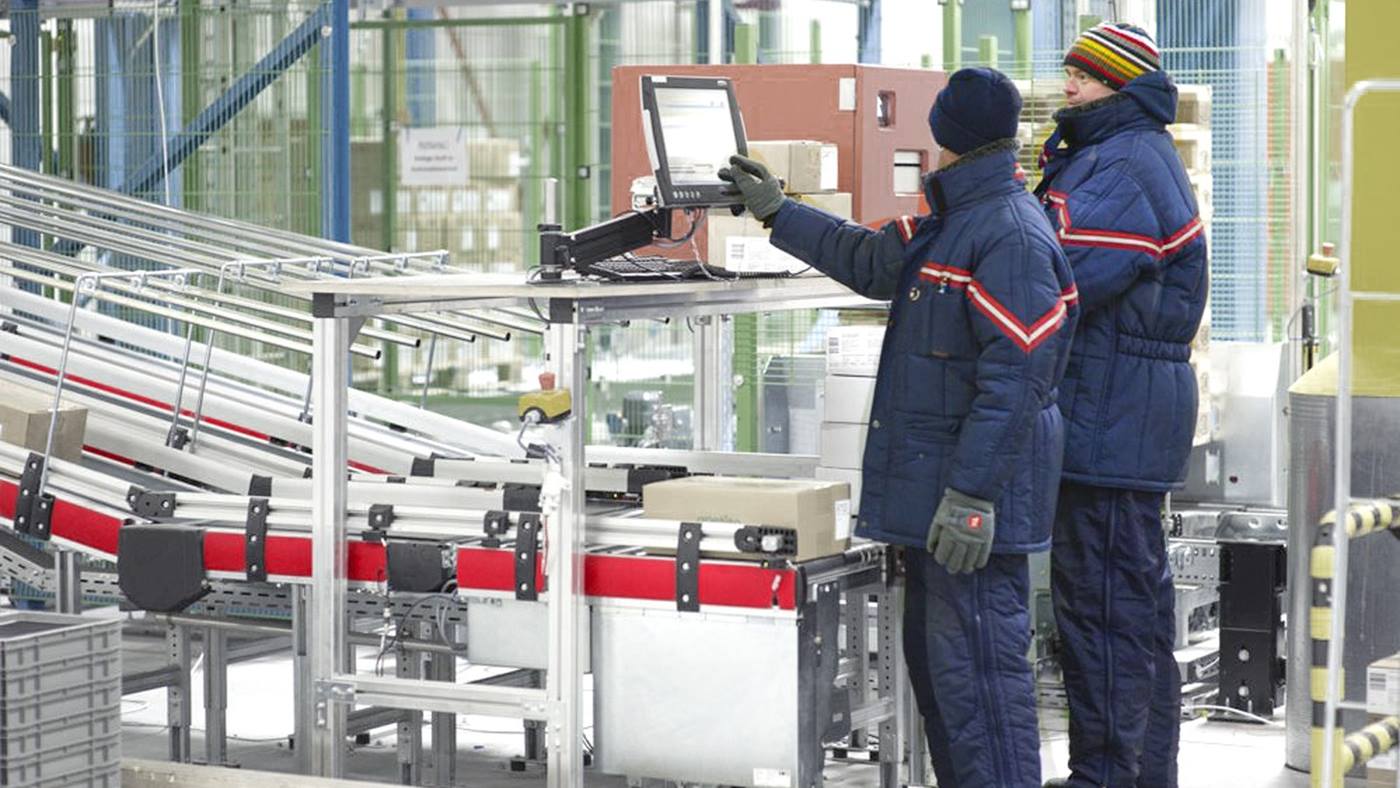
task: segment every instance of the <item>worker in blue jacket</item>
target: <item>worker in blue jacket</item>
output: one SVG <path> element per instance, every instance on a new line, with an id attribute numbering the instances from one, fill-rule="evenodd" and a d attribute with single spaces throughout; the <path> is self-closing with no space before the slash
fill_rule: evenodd
<path id="1" fill-rule="evenodd" d="M 1107 22 L 1084 32 L 1065 56 L 1067 107 L 1056 113 L 1057 129 L 1046 144 L 1042 159 L 1044 177 L 1037 189 L 1075 274 L 1083 311 L 1059 399 L 1066 423 L 1066 449 L 1052 553 L 1052 587 L 1070 717 L 1070 780 L 1060 785 L 1153 788 L 1175 788 L 1180 700 L 1179 674 L 1174 655 L 1174 586 L 1166 556 L 1162 518 L 1165 493 L 1184 482 L 1197 415 L 1197 382 L 1188 360 L 1208 295 L 1207 245 L 1188 177 L 1164 125 L 1174 122 L 1178 91 L 1160 67 L 1157 46 L 1143 29 Z"/>
<path id="2" fill-rule="evenodd" d="M 940 147 L 939 166 L 923 183 L 931 214 L 897 219 L 877 232 L 782 196 L 778 181 L 757 162 L 737 156 L 722 177 L 732 180 L 752 213 L 772 228 L 772 243 L 862 295 L 892 302 L 876 384 L 864 459 L 858 535 L 903 547 L 908 580 L 905 608 L 905 651 L 939 786 L 946 788 L 1039 788 L 1040 766 L 1034 683 L 1027 655 L 1030 642 L 1028 554 L 1048 549 L 1062 454 L 1062 419 L 1055 401 L 1078 308 L 1072 276 L 1044 212 L 1026 189 L 1016 158 L 1020 95 L 1008 78 L 992 69 L 966 69 L 953 74 L 929 113 L 933 137 Z"/>

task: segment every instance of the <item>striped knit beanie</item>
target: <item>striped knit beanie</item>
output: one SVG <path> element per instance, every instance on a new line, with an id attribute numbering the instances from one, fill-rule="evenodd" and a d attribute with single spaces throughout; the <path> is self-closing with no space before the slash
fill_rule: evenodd
<path id="1" fill-rule="evenodd" d="M 1104 22 L 1083 32 L 1068 51 L 1063 62 L 1065 66 L 1076 66 L 1116 90 L 1143 74 L 1160 70 L 1160 53 L 1153 39 L 1141 28 L 1127 24 Z"/>

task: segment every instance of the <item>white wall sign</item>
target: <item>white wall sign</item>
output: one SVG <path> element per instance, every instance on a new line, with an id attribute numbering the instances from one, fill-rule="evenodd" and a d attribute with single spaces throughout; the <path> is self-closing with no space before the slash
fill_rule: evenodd
<path id="1" fill-rule="evenodd" d="M 469 177 L 465 129 L 459 127 L 401 128 L 398 135 L 399 184 L 409 187 L 437 187 L 466 185 Z"/>

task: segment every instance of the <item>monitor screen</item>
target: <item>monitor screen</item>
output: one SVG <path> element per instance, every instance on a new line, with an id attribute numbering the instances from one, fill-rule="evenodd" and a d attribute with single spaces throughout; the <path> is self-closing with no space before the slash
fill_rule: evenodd
<path id="1" fill-rule="evenodd" d="M 713 182 L 718 180 L 718 170 L 728 165 L 728 159 L 737 152 L 734 140 L 728 93 L 724 91 L 658 87 L 655 92 L 667 157 L 667 165 L 672 181 L 678 184 Z"/>
<path id="2" fill-rule="evenodd" d="M 677 206 L 710 206 L 731 204 L 733 198 L 721 195 L 727 185 L 717 175 L 735 153 L 747 154 L 742 123 L 730 80 L 719 78 L 645 76 L 643 80 L 644 119 L 650 154 L 662 205 Z"/>

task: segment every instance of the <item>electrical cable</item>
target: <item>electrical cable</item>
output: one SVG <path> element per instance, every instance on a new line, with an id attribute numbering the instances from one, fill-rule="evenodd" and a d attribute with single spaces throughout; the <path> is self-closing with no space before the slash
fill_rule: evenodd
<path id="1" fill-rule="evenodd" d="M 1225 706 L 1209 704 L 1195 704 L 1182 706 L 1182 712 L 1211 711 L 1236 715 L 1252 721 L 1271 727 L 1284 727 L 1284 723 L 1269 719 L 1262 716 Z"/>

